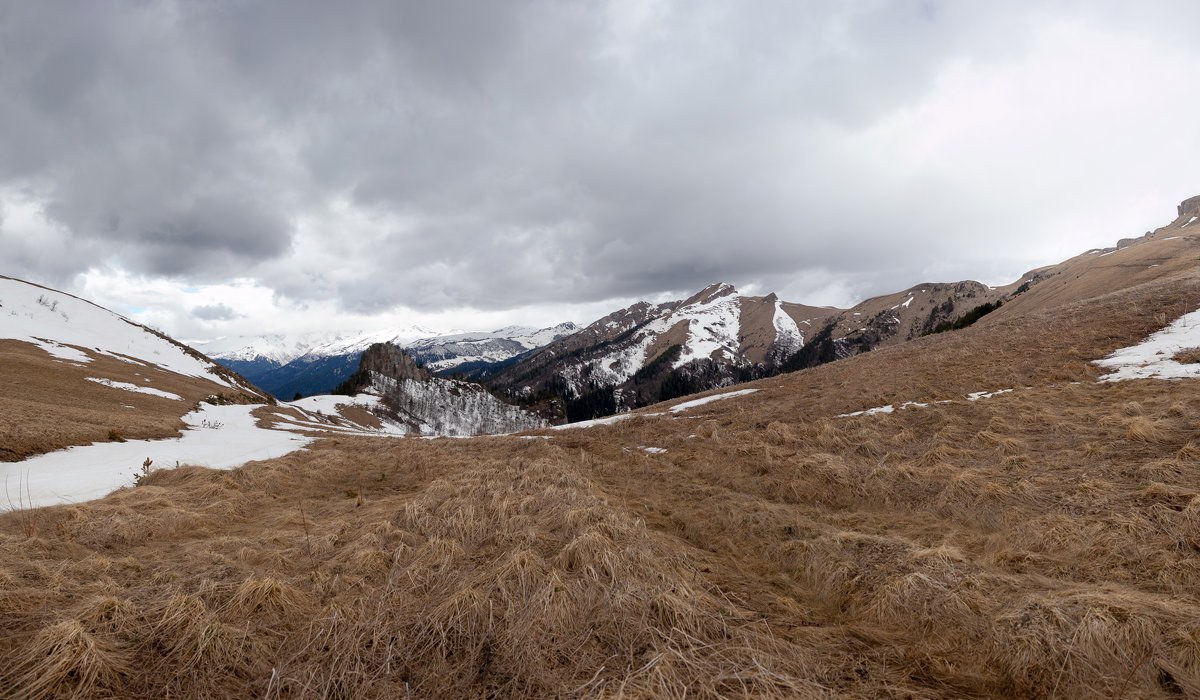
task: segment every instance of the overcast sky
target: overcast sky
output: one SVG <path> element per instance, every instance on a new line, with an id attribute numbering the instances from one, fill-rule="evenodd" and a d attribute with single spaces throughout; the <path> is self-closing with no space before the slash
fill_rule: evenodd
<path id="1" fill-rule="evenodd" d="M 588 322 L 637 298 L 680 298 L 716 280 L 791 301 L 842 306 L 924 281 L 1012 282 L 1024 271 L 1169 223 L 1180 200 L 1200 192 L 1200 3 L 1159 1 L 784 0 L 777 2 L 486 0 L 91 2 L 0 0 L 0 273 L 66 289 L 184 338 L 278 331 L 421 324 L 433 330 L 479 330 L 514 323 Z"/>

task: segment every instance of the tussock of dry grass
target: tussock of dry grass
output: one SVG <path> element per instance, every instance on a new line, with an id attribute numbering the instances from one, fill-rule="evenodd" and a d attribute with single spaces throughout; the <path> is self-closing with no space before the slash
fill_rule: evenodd
<path id="1" fill-rule="evenodd" d="M 1200 348 L 1187 348 L 1176 353 L 1171 359 L 1172 359 L 1183 364 L 1191 364 L 1200 363 Z"/>
<path id="2" fill-rule="evenodd" d="M 9 665 L 6 674 L 10 680 L 0 687 L 7 698 L 33 698 L 64 695 L 80 697 L 111 692 L 119 684 L 121 677 L 133 673 L 130 655 L 109 642 L 88 632 L 78 620 L 67 619 L 45 627 L 36 634 L 28 645 L 17 654 L 8 657 Z"/>

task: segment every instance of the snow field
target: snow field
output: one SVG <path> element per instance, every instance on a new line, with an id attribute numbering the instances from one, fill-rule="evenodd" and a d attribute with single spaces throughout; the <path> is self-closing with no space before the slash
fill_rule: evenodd
<path id="1" fill-rule="evenodd" d="M 130 363 L 155 365 L 181 375 L 201 378 L 235 388 L 213 370 L 217 367 L 187 353 L 182 348 L 103 308 L 74 297 L 13 279 L 0 278 L 0 338 L 18 340 L 36 344 L 57 358 L 68 362 L 87 363 L 92 360 L 86 353 L 65 346 L 77 346 Z"/>
<path id="2" fill-rule="evenodd" d="M 131 485 L 146 459 L 152 459 L 152 468 L 196 465 L 219 469 L 232 469 L 253 460 L 262 460 L 281 456 L 303 447 L 315 439 L 282 431 L 259 428 L 251 413 L 258 405 L 213 406 L 201 403 L 201 408 L 182 417 L 189 427 L 180 438 L 95 443 L 40 455 L 18 462 L 0 464 L 0 482 L 4 482 L 7 493 L 0 502 L 0 510 L 78 502 L 101 497 L 118 488 Z"/>
<path id="3" fill-rule="evenodd" d="M 776 298 L 773 324 L 776 334 L 776 344 L 786 355 L 793 353 L 803 347 L 804 339 L 798 325 L 782 308 L 782 301 Z"/>
<path id="4" fill-rule="evenodd" d="M 105 378 L 87 377 L 86 380 L 116 389 L 151 395 L 174 400 L 183 400 L 182 397 L 172 393 L 156 389 L 149 387 L 141 386 L 125 382 L 120 382 Z"/>
<path id="5" fill-rule="evenodd" d="M 1169 380 L 1200 377 L 1200 364 L 1179 362 L 1172 357 L 1183 350 L 1200 347 L 1200 309 L 1182 316 L 1163 329 L 1151 335 L 1136 345 L 1116 350 L 1105 358 L 1095 361 L 1097 365 L 1114 370 L 1109 374 L 1101 377 L 1099 381 L 1112 382 L 1133 379 L 1151 378 Z"/>

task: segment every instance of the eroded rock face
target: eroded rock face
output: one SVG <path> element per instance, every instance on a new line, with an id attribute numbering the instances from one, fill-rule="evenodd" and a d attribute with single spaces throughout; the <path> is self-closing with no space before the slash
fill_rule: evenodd
<path id="1" fill-rule="evenodd" d="M 1182 217 L 1186 215 L 1200 215 L 1200 195 L 1185 200 L 1178 206 L 1178 215 Z"/>
<path id="2" fill-rule="evenodd" d="M 431 377 L 430 373 L 418 366 L 415 360 L 408 353 L 389 343 L 379 343 L 371 346 L 364 351 L 360 359 L 360 370 L 372 371 L 395 380 L 409 380 L 426 381 Z"/>

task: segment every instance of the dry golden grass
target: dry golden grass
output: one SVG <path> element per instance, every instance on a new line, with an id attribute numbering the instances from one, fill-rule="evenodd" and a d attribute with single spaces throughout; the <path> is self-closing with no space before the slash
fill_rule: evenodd
<path id="1" fill-rule="evenodd" d="M 92 353 L 93 361 L 83 365 L 57 360 L 35 345 L 14 340 L 0 340 L 0 445 L 0 461 L 11 461 L 69 446 L 109 440 L 110 430 L 126 439 L 147 439 L 177 436 L 184 425 L 181 419 L 201 399 L 216 393 L 234 394 L 230 388 L 205 380 L 189 377 Z M 114 388 L 88 381 L 88 376 L 151 387 L 183 397 L 177 400 Z"/>
<path id="2" fill-rule="evenodd" d="M 621 696 L 910 697 L 1016 696 L 1153 698 L 1200 695 L 1200 477 L 1196 435 L 1200 381 L 1098 383 L 1090 361 L 1156 330 L 1155 314 L 1195 298 L 1198 278 L 1189 276 L 1015 319 L 1011 317 L 750 385 L 759 392 L 665 416 L 636 418 L 590 429 L 472 440 L 326 439 L 305 451 L 224 473 L 192 467 L 152 472 L 143 486 L 88 503 L 43 509 L 35 536 L 23 533 L 19 514 L 0 515 L 0 657 L 0 696 L 373 697 Z M 879 415 L 837 419 L 843 413 L 906 400 L 931 404 Z M 1016 389 L 970 403 L 967 392 Z"/>
<path id="3" fill-rule="evenodd" d="M 1172 359 L 1183 364 L 1193 364 L 1200 363 L 1200 348 L 1189 348 L 1180 351 L 1173 355 Z"/>

